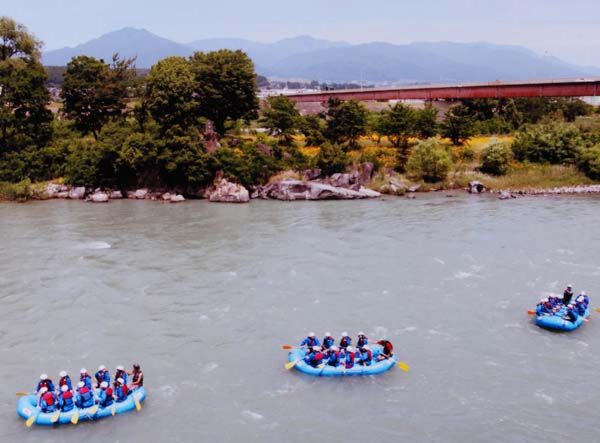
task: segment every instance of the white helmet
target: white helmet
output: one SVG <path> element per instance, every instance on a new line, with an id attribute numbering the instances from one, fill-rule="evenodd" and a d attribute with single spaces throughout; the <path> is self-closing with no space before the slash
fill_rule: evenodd
<path id="1" fill-rule="evenodd" d="M 315 333 L 314 332 L 310 332 L 308 335 L 308 337 L 312 337 L 311 338 L 315 337 Z"/>
<path id="2" fill-rule="evenodd" d="M 116 368 L 117 370 L 122 371 L 124 370 L 124 367 L 122 365 L 118 365 Z"/>
<path id="3" fill-rule="evenodd" d="M 354 352 L 354 348 L 351 346 L 349 346 L 346 348 L 348 352 Z"/>
<path id="4" fill-rule="evenodd" d="M 101 365 L 98 367 L 98 371 L 104 371 L 106 369 L 105 365 Z"/>
<path id="5" fill-rule="evenodd" d="M 568 284 L 567 287 L 568 289 L 572 289 L 573 288 L 572 284 Z"/>
<path id="6" fill-rule="evenodd" d="M 360 332 L 359 331 L 358 336 L 363 336 L 366 334 L 364 332 Z"/>
<path id="7" fill-rule="evenodd" d="M 545 298 L 540 300 L 542 301 L 540 302 L 544 303 L 549 301 L 549 299 L 547 298 Z"/>
<path id="8" fill-rule="evenodd" d="M 369 350 L 370 349 L 369 345 L 365 345 L 364 344 L 363 349 Z"/>
<path id="9" fill-rule="evenodd" d="M 329 332 L 325 332 L 325 337 L 331 337 L 331 333 Z"/>
<path id="10" fill-rule="evenodd" d="M 118 378 L 117 381 L 118 383 L 123 384 L 124 382 L 123 378 Z"/>
<path id="11" fill-rule="evenodd" d="M 81 382 L 78 382 L 77 387 L 80 388 L 81 388 L 85 385 L 83 381 L 79 381 Z"/>
<path id="12" fill-rule="evenodd" d="M 48 375 L 46 374 L 41 374 L 40 376 L 40 380 L 44 380 L 48 379 Z"/>
<path id="13" fill-rule="evenodd" d="M 348 333 L 346 332 L 342 332 L 341 336 L 344 337 L 348 337 Z"/>
<path id="14" fill-rule="evenodd" d="M 88 372 L 87 371 L 85 368 L 81 368 L 80 370 L 80 374 L 84 374 Z"/>
<path id="15" fill-rule="evenodd" d="M 585 291 L 581 291 L 580 295 L 586 296 L 587 295 Z"/>
<path id="16" fill-rule="evenodd" d="M 108 387 L 108 383 L 105 381 L 103 381 L 100 385 L 101 388 L 106 388 Z"/>
<path id="17" fill-rule="evenodd" d="M 43 387 L 40 389 L 40 393 L 44 394 L 45 393 L 49 390 L 48 389 L 47 387 Z"/>
<path id="18" fill-rule="evenodd" d="M 321 347 L 320 349 L 320 346 L 314 346 L 311 348 L 315 351 L 320 351 Z"/>
<path id="19" fill-rule="evenodd" d="M 68 391 L 68 387 L 66 384 L 61 386 L 61 391 L 64 392 Z"/>
<path id="20" fill-rule="evenodd" d="M 62 377 L 66 377 L 67 376 L 67 372 L 63 370 L 63 372 L 62 370 L 59 374 L 59 375 L 62 379 Z"/>

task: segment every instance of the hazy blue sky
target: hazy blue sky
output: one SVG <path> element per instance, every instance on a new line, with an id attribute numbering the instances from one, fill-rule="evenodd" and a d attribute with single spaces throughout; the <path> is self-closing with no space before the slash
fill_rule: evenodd
<path id="1" fill-rule="evenodd" d="M 268 0 L 40 0 L 1 0 L 0 14 L 8 15 L 25 24 L 35 35 L 46 43 L 46 49 L 73 46 L 107 32 L 128 26 L 147 29 L 161 36 L 181 42 L 213 37 L 239 37 L 266 42 L 299 35 L 303 35 L 354 42 L 385 41 L 395 43 L 408 43 L 414 41 L 481 41 L 520 45 L 576 63 L 600 66 L 600 0 L 594 0 L 351 0 L 306 0 L 300 1 Z"/>

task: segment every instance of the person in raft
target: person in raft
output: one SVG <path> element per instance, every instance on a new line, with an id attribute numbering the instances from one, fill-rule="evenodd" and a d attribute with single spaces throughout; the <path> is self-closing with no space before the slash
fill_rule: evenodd
<path id="1" fill-rule="evenodd" d="M 301 347 L 307 347 L 309 351 L 311 349 L 315 346 L 320 346 L 320 343 L 314 332 L 310 332 L 308 335 L 300 344 Z"/>
<path id="2" fill-rule="evenodd" d="M 51 379 L 50 380 L 47 374 L 40 374 L 40 379 L 37 385 L 36 389 L 36 393 L 40 393 L 42 388 L 47 388 L 47 390 L 51 392 L 55 392 L 55 387 Z"/>
<path id="3" fill-rule="evenodd" d="M 344 332 L 341 334 L 340 345 L 339 345 L 341 349 L 345 349 L 349 346 L 351 345 L 352 340 L 350 336 L 349 336 L 347 332 Z"/>
<path id="4" fill-rule="evenodd" d="M 558 307 L 559 303 L 557 295 L 551 294 L 548 297 L 548 302 L 550 303 L 552 310 L 553 310 Z"/>
<path id="5" fill-rule="evenodd" d="M 117 403 L 125 401 L 130 392 L 129 391 L 124 379 L 122 378 L 118 378 L 115 382 L 115 389 L 114 389 L 116 397 L 116 401 Z"/>
<path id="6" fill-rule="evenodd" d="M 77 407 L 81 409 L 86 408 L 93 406 L 95 402 L 93 393 L 90 387 L 87 386 L 84 381 L 80 381 L 77 386 L 77 390 L 76 403 Z"/>
<path id="7" fill-rule="evenodd" d="M 313 367 L 319 367 L 323 362 L 324 356 L 322 352 L 321 351 L 320 346 L 314 346 L 309 354 L 307 354 L 305 358 L 304 357 L 305 362 Z"/>
<path id="8" fill-rule="evenodd" d="M 347 346 L 344 351 L 343 349 L 342 351 L 345 357 L 345 365 L 346 369 L 350 369 L 350 368 L 354 367 L 355 359 L 355 351 L 353 347 L 351 346 Z"/>
<path id="9" fill-rule="evenodd" d="M 578 316 L 577 310 L 574 305 L 570 304 L 572 305 L 568 305 L 566 314 L 563 317 L 563 319 L 573 322 L 574 322 L 578 319 L 579 315 Z"/>
<path id="10" fill-rule="evenodd" d="M 553 308 L 548 298 L 545 298 L 540 301 L 536 307 L 536 314 L 537 316 L 548 315 L 552 315 L 553 313 Z"/>
<path id="11" fill-rule="evenodd" d="M 58 397 L 59 408 L 63 412 L 67 412 L 73 409 L 75 405 L 74 404 L 73 395 L 72 390 L 68 388 L 67 384 L 63 384 L 60 389 L 62 389 Z"/>
<path id="12" fill-rule="evenodd" d="M 127 385 L 127 374 L 122 365 L 120 365 L 116 367 L 115 380 L 114 378 L 115 382 L 113 383 L 116 383 L 119 378 L 123 379 L 122 385 L 123 384 Z"/>
<path id="13" fill-rule="evenodd" d="M 321 349 L 323 350 L 321 351 L 326 351 L 328 350 L 334 345 L 335 341 L 330 332 L 326 332 L 324 336 Z"/>
<path id="14" fill-rule="evenodd" d="M 99 388 L 103 381 L 104 382 L 110 383 L 110 375 L 105 365 L 100 365 L 97 372 L 96 372 L 94 376 L 96 380 L 96 388 Z"/>
<path id="15" fill-rule="evenodd" d="M 357 344 L 357 348 L 360 349 L 367 345 L 368 345 L 368 338 L 363 331 L 358 333 Z"/>
<path id="16" fill-rule="evenodd" d="M 56 411 L 57 405 L 57 399 L 55 393 L 44 386 L 40 390 L 39 406 L 43 413 L 51 413 Z"/>
<path id="17" fill-rule="evenodd" d="M 372 363 L 372 352 L 368 344 L 367 344 L 362 347 L 362 348 L 358 350 L 359 355 L 359 359 L 358 363 L 364 366 L 370 366 Z"/>
<path id="18" fill-rule="evenodd" d="M 392 343 L 388 340 L 386 336 L 383 336 L 381 340 L 377 341 L 378 345 L 382 346 L 382 353 L 378 355 L 377 360 L 378 361 L 391 358 L 393 355 L 393 347 Z"/>
<path id="19" fill-rule="evenodd" d="M 134 362 L 133 366 L 133 370 L 127 374 L 132 376 L 132 382 L 130 386 L 130 389 L 136 389 L 143 386 L 143 372 L 142 372 L 139 364 Z"/>
<path id="20" fill-rule="evenodd" d="M 585 291 L 581 291 L 581 292 L 577 297 L 576 301 L 579 303 L 583 303 L 585 306 L 586 309 L 589 305 L 589 298 L 586 293 Z"/>
<path id="21" fill-rule="evenodd" d="M 328 360 L 327 364 L 330 366 L 336 367 L 340 365 L 341 361 L 341 355 L 338 347 L 334 345 L 330 349 L 328 355 Z"/>
<path id="22" fill-rule="evenodd" d="M 80 382 L 83 382 L 86 387 L 91 390 L 93 388 L 92 385 L 92 378 L 85 368 L 81 368 L 80 371 Z"/>
<path id="23" fill-rule="evenodd" d="M 99 405 L 100 407 L 104 408 L 108 407 L 112 405 L 114 400 L 113 395 L 113 389 L 109 386 L 109 382 L 103 381 L 100 385 L 100 391 L 98 395 Z"/>
<path id="24" fill-rule="evenodd" d="M 563 294 L 563 303 L 565 306 L 569 305 L 570 301 L 574 294 L 573 292 L 573 288 L 571 284 L 568 284 Z"/>
<path id="25" fill-rule="evenodd" d="M 69 391 L 73 391 L 73 389 L 72 382 L 70 377 L 65 370 L 64 370 L 59 373 L 59 388 L 62 392 L 62 386 L 67 386 L 67 387 Z"/>

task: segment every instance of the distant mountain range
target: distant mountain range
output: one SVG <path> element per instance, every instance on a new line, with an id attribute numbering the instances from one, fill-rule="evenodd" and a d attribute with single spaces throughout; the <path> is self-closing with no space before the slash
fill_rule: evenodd
<path id="1" fill-rule="evenodd" d="M 137 68 L 149 68 L 160 59 L 170 56 L 189 56 L 195 51 L 210 51 L 220 49 L 243 49 L 254 61 L 258 73 L 271 78 L 313 80 L 339 82 L 366 82 L 379 84 L 455 82 L 509 80 L 600 75 L 600 68 L 572 65 L 554 57 L 540 55 L 524 47 L 481 43 L 457 43 L 445 42 L 415 43 L 404 45 L 377 42 L 354 45 L 349 43 L 324 40 L 303 36 L 281 40 L 270 44 L 255 42 L 243 39 L 204 39 L 185 44 L 175 42 L 156 35 L 146 30 L 124 28 L 74 47 L 48 51 L 43 54 L 43 63 L 48 66 L 65 66 L 72 57 L 79 55 L 89 55 L 109 61 L 117 51 L 122 57 L 137 56 Z"/>

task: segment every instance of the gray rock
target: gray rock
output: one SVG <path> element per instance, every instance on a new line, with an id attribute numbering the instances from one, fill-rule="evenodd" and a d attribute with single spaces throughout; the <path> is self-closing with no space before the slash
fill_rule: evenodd
<path id="1" fill-rule="evenodd" d="M 498 198 L 501 200 L 505 200 L 513 198 L 517 198 L 511 194 L 512 193 L 506 191 L 502 191 L 499 196 Z"/>
<path id="2" fill-rule="evenodd" d="M 139 189 L 135 191 L 134 196 L 134 198 L 139 199 L 145 199 L 148 193 L 148 189 L 144 188 L 143 189 Z"/>
<path id="3" fill-rule="evenodd" d="M 208 198 L 210 202 L 235 203 L 246 203 L 250 201 L 249 191 L 243 186 L 238 184 L 232 183 L 225 179 L 221 179 L 214 189 L 209 192 Z"/>
<path id="4" fill-rule="evenodd" d="M 69 196 L 69 192 L 67 191 L 62 191 L 57 193 L 56 198 L 65 199 L 67 199 Z"/>
<path id="5" fill-rule="evenodd" d="M 170 201 L 172 196 L 175 196 L 171 194 L 172 193 L 167 192 L 162 195 L 162 199 L 165 201 Z"/>
<path id="6" fill-rule="evenodd" d="M 332 186 L 337 187 L 341 187 L 348 188 L 353 184 L 353 180 L 351 174 L 345 173 L 338 173 L 334 174 L 330 177 L 329 182 Z"/>
<path id="7" fill-rule="evenodd" d="M 70 190 L 70 191 L 68 195 L 69 199 L 83 199 L 85 195 L 85 192 L 86 188 L 84 187 L 75 187 Z"/>
<path id="8" fill-rule="evenodd" d="M 182 195 L 178 194 L 177 195 L 173 195 L 170 197 L 170 201 L 173 203 L 177 203 L 186 201 L 185 200 L 185 199 Z"/>
<path id="9" fill-rule="evenodd" d="M 283 180 L 283 181 L 271 183 L 263 188 L 260 193 L 260 198 L 275 199 L 286 201 L 305 200 L 319 200 L 350 199 L 374 198 L 382 195 L 378 192 L 362 188 L 358 191 L 345 188 L 332 186 L 327 184 L 311 181 L 289 180 Z"/>
<path id="10" fill-rule="evenodd" d="M 481 182 L 477 181 L 470 181 L 468 185 L 467 191 L 470 193 L 480 193 L 484 192 L 486 188 L 485 187 Z"/>
<path id="11" fill-rule="evenodd" d="M 91 200 L 92 202 L 97 203 L 107 203 L 109 200 L 109 195 L 103 192 L 97 192 L 93 194 L 92 193 Z"/>
<path id="12" fill-rule="evenodd" d="M 58 194 L 60 191 L 60 185 L 52 183 L 48 183 L 44 191 L 45 191 L 46 194 L 48 198 L 57 198 Z"/>
<path id="13" fill-rule="evenodd" d="M 120 191 L 113 191 L 109 194 L 109 198 L 112 199 L 122 199 L 123 197 L 122 192 Z"/>
<path id="14" fill-rule="evenodd" d="M 310 169 L 303 171 L 302 175 L 304 180 L 307 181 L 315 180 L 321 176 L 322 170 L 317 168 L 318 169 Z"/>
<path id="15" fill-rule="evenodd" d="M 413 193 L 418 191 L 421 187 L 421 186 L 422 185 L 419 184 L 408 187 L 407 191 Z"/>
<path id="16" fill-rule="evenodd" d="M 358 182 L 363 185 L 368 184 L 372 181 L 374 174 L 374 170 L 375 168 L 373 163 L 369 162 L 365 162 L 360 165 L 358 171 Z"/>

